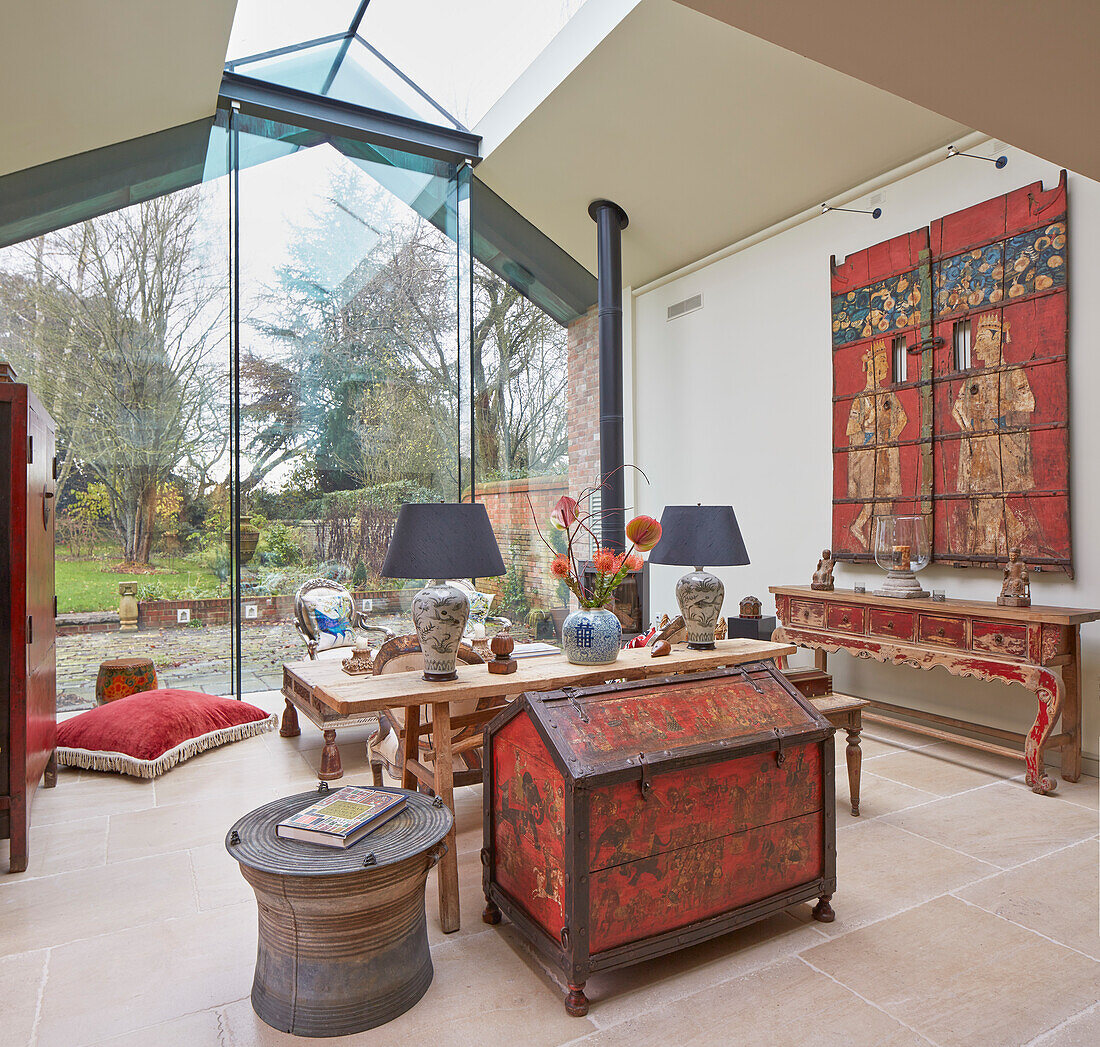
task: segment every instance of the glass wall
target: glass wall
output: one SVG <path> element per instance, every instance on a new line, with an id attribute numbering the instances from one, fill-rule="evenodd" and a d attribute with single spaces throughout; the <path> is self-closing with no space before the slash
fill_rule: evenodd
<path id="1" fill-rule="evenodd" d="M 56 580 L 58 603 L 57 673 L 60 711 L 91 706 L 101 661 L 138 655 L 152 659 L 161 684 L 224 693 L 230 690 L 231 637 L 225 556 L 229 477 L 229 380 L 228 179 L 223 178 L 164 196 L 160 196 L 0 250 L 0 354 L 39 397 L 56 421 L 58 450 Z M 142 609 L 138 632 L 120 630 L 120 588 L 134 593 Z"/>

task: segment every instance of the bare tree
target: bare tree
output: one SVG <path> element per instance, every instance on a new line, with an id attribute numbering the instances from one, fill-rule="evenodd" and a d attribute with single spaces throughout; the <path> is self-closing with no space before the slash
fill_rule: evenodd
<path id="1" fill-rule="evenodd" d="M 79 463 L 107 488 L 111 522 L 125 561 L 148 562 L 154 535 L 158 490 L 178 472 L 187 472 L 208 485 L 210 470 L 224 455 L 228 435 L 225 349 L 225 307 L 228 295 L 224 271 L 211 271 L 202 235 L 201 190 L 191 190 L 149 201 L 21 245 L 24 263 L 21 276 L 25 299 L 33 309 L 33 322 L 24 325 L 21 357 L 24 369 L 58 423 L 63 454 L 61 483 Z"/>

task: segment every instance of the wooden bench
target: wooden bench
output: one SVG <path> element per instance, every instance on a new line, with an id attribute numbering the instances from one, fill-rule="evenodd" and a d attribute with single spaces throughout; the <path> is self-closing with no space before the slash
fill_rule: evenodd
<path id="1" fill-rule="evenodd" d="M 853 696 L 837 693 L 832 690 L 832 678 L 828 672 L 817 668 L 783 668 L 784 674 L 792 685 L 804 695 L 835 728 L 844 728 L 847 733 L 846 759 L 849 782 L 852 816 L 859 816 L 860 787 L 862 755 L 860 741 L 862 726 L 862 709 L 870 702 Z"/>

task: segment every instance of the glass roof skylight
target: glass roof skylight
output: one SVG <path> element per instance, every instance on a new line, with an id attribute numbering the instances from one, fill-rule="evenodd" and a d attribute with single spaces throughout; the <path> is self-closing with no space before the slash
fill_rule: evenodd
<path id="1" fill-rule="evenodd" d="M 497 101 L 582 4 L 582 0 L 306 0 L 239 0 L 227 58 L 228 68 L 241 74 L 369 107 L 437 123 L 471 126 Z"/>

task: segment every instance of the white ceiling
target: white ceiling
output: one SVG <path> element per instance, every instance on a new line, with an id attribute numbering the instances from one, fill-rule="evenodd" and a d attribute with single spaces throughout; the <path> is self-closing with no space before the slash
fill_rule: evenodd
<path id="1" fill-rule="evenodd" d="M 1092 178 L 1100 178 L 1100 137 L 1095 132 L 1100 112 L 1100 62 L 1096 61 L 1100 32 L 1100 4 L 1095 0 L 964 0 L 922 0 L 919 4 L 871 0 L 767 0 L 678 0 L 682 4 L 952 118 L 994 137 Z"/>
<path id="2" fill-rule="evenodd" d="M 184 3 L 144 0 L 0 0 L 0 175 L 211 116 L 214 111 L 236 0 L 206 0 Z"/>
<path id="3" fill-rule="evenodd" d="M 578 58 L 563 46 L 548 48 L 479 126 L 488 153 L 477 169 L 480 178 L 591 271 L 595 269 L 595 228 L 586 211 L 590 200 L 606 196 L 624 207 L 632 222 L 623 239 L 624 283 L 635 288 L 962 137 L 969 128 L 669 0 L 591 0 L 573 22 L 594 6 L 629 10 Z M 527 95 L 530 111 L 518 109 L 516 98 Z"/>

